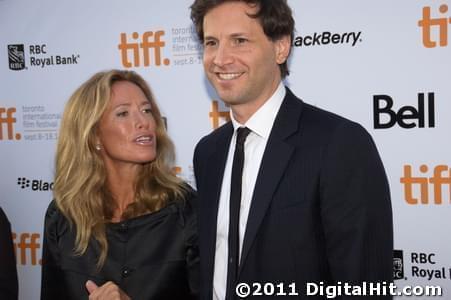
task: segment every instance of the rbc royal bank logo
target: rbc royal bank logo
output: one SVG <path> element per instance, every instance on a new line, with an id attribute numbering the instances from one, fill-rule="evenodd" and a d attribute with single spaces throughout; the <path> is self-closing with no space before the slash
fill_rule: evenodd
<path id="1" fill-rule="evenodd" d="M 394 250 L 393 263 L 393 276 L 394 280 L 404 279 L 404 270 L 403 251 L 401 250 Z"/>
<path id="2" fill-rule="evenodd" d="M 9 69 L 11 70 L 16 70 L 14 71 L 26 69 L 25 68 L 25 56 L 24 45 L 22 44 L 15 44 L 13 45 L 7 45 L 8 49 Z"/>

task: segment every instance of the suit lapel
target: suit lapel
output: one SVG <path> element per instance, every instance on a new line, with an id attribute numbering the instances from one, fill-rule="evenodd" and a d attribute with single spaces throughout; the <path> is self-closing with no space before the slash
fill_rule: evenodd
<path id="1" fill-rule="evenodd" d="M 286 139 L 298 130 L 300 115 L 301 114 L 302 102 L 295 97 L 288 88 L 287 93 L 278 113 L 269 137 L 262 160 L 254 189 L 252 200 L 247 223 L 242 252 L 240 266 L 244 265 L 247 256 L 271 201 L 273 196 L 294 151 L 294 147 L 286 142 Z"/>
<path id="2" fill-rule="evenodd" d="M 201 215 L 204 219 L 203 226 L 207 227 L 202 229 L 205 233 L 205 245 L 204 252 L 206 255 L 201 258 L 205 260 L 205 265 L 207 268 L 207 279 L 213 281 L 214 262 L 216 243 L 217 220 L 219 199 L 227 156 L 233 131 L 233 127 L 231 123 L 229 123 L 222 133 L 218 135 L 215 144 L 215 149 L 213 149 L 206 162 L 206 172 L 204 172 L 205 179 L 204 184 L 204 192 L 202 197 L 206 200 L 202 204 L 200 216 Z"/>

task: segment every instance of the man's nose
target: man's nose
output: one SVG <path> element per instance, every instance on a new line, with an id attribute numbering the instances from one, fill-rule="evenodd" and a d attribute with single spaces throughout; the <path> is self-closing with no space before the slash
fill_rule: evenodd
<path id="1" fill-rule="evenodd" d="M 233 62 L 233 57 L 232 52 L 229 46 L 225 43 L 220 43 L 217 48 L 213 61 L 214 64 L 220 67 L 229 64 Z"/>

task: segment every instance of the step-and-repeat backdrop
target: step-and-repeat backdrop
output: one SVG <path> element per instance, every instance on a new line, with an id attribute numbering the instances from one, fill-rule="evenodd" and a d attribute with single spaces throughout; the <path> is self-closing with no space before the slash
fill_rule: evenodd
<path id="1" fill-rule="evenodd" d="M 221 103 L 204 76 L 202 65 L 202 49 L 196 41 L 189 15 L 190 0 L 164 1 L 52 1 L 0 0 L 0 204 L 11 221 L 19 275 L 20 299 L 39 299 L 43 218 L 46 208 L 52 198 L 54 155 L 61 115 L 66 101 L 75 89 L 97 71 L 113 68 L 134 69 L 149 82 L 166 119 L 169 133 L 177 147 L 177 173 L 194 186 L 192 159 L 194 146 L 200 138 L 225 122 L 228 117 L 227 108 Z M 394 274 L 398 286 L 431 284 L 442 286 L 445 300 L 451 298 L 451 245 L 449 233 L 451 226 L 451 83 L 451 0 L 351 1 L 323 1 L 291 0 L 297 27 L 290 62 L 291 74 L 285 83 L 303 100 L 361 123 L 373 135 L 389 176 L 394 214 L 395 245 Z"/>

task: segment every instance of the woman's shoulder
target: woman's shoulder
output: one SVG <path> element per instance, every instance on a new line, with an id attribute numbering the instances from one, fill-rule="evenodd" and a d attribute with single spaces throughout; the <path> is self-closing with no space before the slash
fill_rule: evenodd
<path id="1" fill-rule="evenodd" d="M 181 193 L 175 196 L 175 195 L 169 200 L 165 209 L 169 209 L 175 212 L 179 215 L 179 220 L 182 226 L 185 226 L 185 223 L 194 217 L 196 213 L 196 208 L 197 194 L 195 190 L 187 183 L 183 182 L 182 185 Z"/>
<path id="2" fill-rule="evenodd" d="M 194 212 L 197 206 L 197 193 L 189 184 L 185 183 L 183 183 L 182 196 L 179 196 L 175 201 L 181 209 L 182 211 L 193 212 Z"/>
<path id="3" fill-rule="evenodd" d="M 68 221 L 59 208 L 55 200 L 52 200 L 48 206 L 45 214 L 44 229 L 47 234 L 55 235 L 56 234 L 60 235 L 67 230 L 69 226 Z"/>
<path id="4" fill-rule="evenodd" d="M 185 183 L 185 193 L 182 201 L 180 201 L 181 205 L 180 214 L 180 223 L 182 224 L 184 236 L 185 243 L 187 247 L 191 252 L 194 257 L 198 257 L 198 253 L 197 249 L 198 241 L 197 216 L 197 192 L 189 185 Z"/>
<path id="5" fill-rule="evenodd" d="M 46 221 L 49 220 L 55 220 L 59 219 L 63 217 L 63 215 L 58 207 L 58 206 L 55 199 L 53 199 L 49 204 L 46 211 L 45 216 Z"/>

